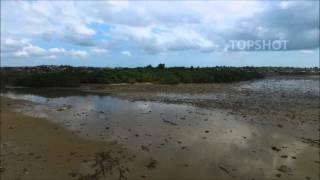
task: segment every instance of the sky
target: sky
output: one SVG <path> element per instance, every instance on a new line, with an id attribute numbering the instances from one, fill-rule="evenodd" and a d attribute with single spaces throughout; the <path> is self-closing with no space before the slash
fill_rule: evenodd
<path id="1" fill-rule="evenodd" d="M 190 0 L 186 1 L 145 1 L 141 0 L 137 1 L 106 1 L 102 0 L 90 1 L 75 1 L 69 0 L 49 1 L 10 0 L 1 2 L 1 66 L 67 65 L 80 66 L 115 67 L 132 67 L 154 65 L 164 63 L 168 66 L 277 66 L 310 67 L 319 66 L 319 1 L 313 0 L 263 1 L 246 0 L 238 1 L 229 0 L 221 1 Z M 256 45 L 262 42 L 285 42 L 286 44 L 278 48 L 268 46 L 262 49 Z M 232 42 L 245 42 L 245 49 L 232 45 Z M 250 46 L 251 41 L 256 46 Z"/>

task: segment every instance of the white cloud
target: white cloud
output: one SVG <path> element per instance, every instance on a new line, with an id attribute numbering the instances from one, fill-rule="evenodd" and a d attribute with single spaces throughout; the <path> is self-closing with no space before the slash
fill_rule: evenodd
<path id="1" fill-rule="evenodd" d="M 121 54 L 125 56 L 131 56 L 132 55 L 130 51 L 122 51 Z"/>
<path id="2" fill-rule="evenodd" d="M 22 36 L 42 36 L 48 39 L 56 39 L 65 40 L 75 44 L 81 44 L 85 40 L 89 40 L 95 34 L 95 30 L 89 27 L 89 22 L 86 17 L 87 13 L 83 13 L 84 7 L 79 9 L 77 3 L 71 1 L 67 2 L 59 1 L 60 2 L 46 1 L 9 1 L 5 2 L 1 2 L 1 7 L 2 25 L 7 28 L 1 28 L 1 33 Z M 83 3 L 79 3 L 84 5 Z"/>
<path id="3" fill-rule="evenodd" d="M 65 53 L 67 51 L 63 48 L 50 48 L 48 51 L 51 53 L 57 54 L 61 53 Z"/>
<path id="4" fill-rule="evenodd" d="M 54 56 L 61 55 L 65 55 L 73 57 L 78 57 L 82 58 L 87 56 L 89 55 L 87 51 L 81 50 L 73 50 L 75 49 L 70 50 L 66 50 L 63 48 L 51 48 L 47 51 L 52 55 Z"/>
<path id="5" fill-rule="evenodd" d="M 300 53 L 307 54 L 314 54 L 315 53 L 314 50 L 299 50 Z"/>
<path id="6" fill-rule="evenodd" d="M 30 57 L 34 56 L 38 57 L 42 57 L 47 55 L 47 51 L 44 49 L 37 46 L 34 46 L 30 44 L 26 46 L 14 53 L 17 57 Z"/>
<path id="7" fill-rule="evenodd" d="M 67 50 L 63 48 L 53 48 L 45 49 L 38 46 L 32 44 L 29 40 L 23 39 L 19 39 L 5 38 L 1 43 L 1 56 L 6 56 L 18 58 L 48 58 L 53 59 L 58 57 L 56 56 L 62 56 L 60 55 L 75 57 L 84 57 L 88 55 L 89 55 L 87 51 L 81 50 Z"/>
<path id="8" fill-rule="evenodd" d="M 36 46 L 30 43 L 30 41 L 26 39 L 18 39 L 8 38 L 4 38 L 1 42 L 1 51 L 2 55 L 9 55 L 11 56 L 23 58 L 24 57 L 44 57 L 48 56 L 48 51 L 38 46 Z"/>
<path id="9" fill-rule="evenodd" d="M 24 46 L 29 45 L 29 40 L 25 39 L 18 39 L 6 38 L 6 37 L 1 40 L 1 51 L 6 52 L 10 52 L 11 50 L 11 52 L 24 47 Z"/>
<path id="10" fill-rule="evenodd" d="M 69 54 L 73 57 L 78 57 L 82 58 L 88 55 L 89 54 L 85 51 L 79 50 L 73 50 L 69 51 Z"/>
<path id="11" fill-rule="evenodd" d="M 279 4 L 280 7 L 284 9 L 286 9 L 288 7 L 289 3 L 288 1 L 281 1 Z"/>
<path id="12" fill-rule="evenodd" d="M 205 52 L 210 52 L 221 48 L 232 39 L 270 39 L 281 38 L 289 40 L 289 50 L 312 49 L 319 47 L 319 16 L 315 16 L 319 11 L 319 2 L 315 1 L 291 2 L 283 1 L 279 2 L 271 1 L 242 1 L 236 2 L 222 1 L 118 1 L 5 1 L 1 3 L 1 38 L 5 40 L 1 45 L 1 49 L 6 52 L 10 51 L 20 57 L 33 56 L 40 56 L 47 54 L 56 56 L 67 55 L 74 57 L 85 57 L 93 53 L 105 53 L 112 50 L 127 51 L 142 50 L 148 53 L 160 53 L 168 51 L 180 51 L 191 50 Z M 41 44 L 31 45 L 29 41 L 38 42 L 39 38 L 49 44 L 52 40 L 61 42 L 69 45 L 48 49 L 42 48 Z M 75 49 L 82 45 L 81 50 L 68 50 L 63 48 L 70 46 Z M 102 34 L 107 34 L 108 36 L 101 36 L 98 31 Z"/>
<path id="13" fill-rule="evenodd" d="M 211 51 L 215 49 L 216 45 L 211 41 L 207 39 L 197 32 L 191 29 L 191 30 L 186 29 L 182 28 L 169 28 L 162 26 L 135 27 L 125 26 L 118 26 L 110 31 L 111 36 L 117 41 L 128 41 L 149 53 L 156 53 L 164 51 L 191 50 L 189 49 L 204 51 Z"/>
<path id="14" fill-rule="evenodd" d="M 102 48 L 94 47 L 89 50 L 92 52 L 98 54 L 103 53 L 107 53 L 108 51 L 109 50 Z"/>

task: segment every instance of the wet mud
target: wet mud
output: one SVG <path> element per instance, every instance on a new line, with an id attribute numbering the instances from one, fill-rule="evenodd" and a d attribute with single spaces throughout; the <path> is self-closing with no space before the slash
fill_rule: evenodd
<path id="1" fill-rule="evenodd" d="M 24 90 L 11 89 L 2 93 L 2 99 L 6 99 L 4 105 L 16 114 L 48 121 L 64 129 L 73 135 L 88 142 L 97 141 L 110 145 L 112 150 L 98 148 L 91 152 L 86 161 L 81 160 L 81 167 L 69 174 L 69 178 L 82 179 L 279 179 L 318 179 L 319 175 L 319 77 L 270 77 L 266 79 L 230 84 L 178 85 L 174 86 L 146 84 L 126 85 L 84 86 L 77 90 L 82 93 L 68 94 L 64 96 L 64 90 L 57 90 L 48 97 L 39 90 L 35 93 Z M 4 169 L 14 168 L 10 160 L 3 157 Z M 10 177 L 3 169 L 2 177 Z M 11 131 L 15 131 L 14 127 L 5 127 Z M 53 147 L 62 150 L 65 147 Z M 37 164 L 36 160 L 29 163 Z M 1 136 L 5 140 L 7 136 Z M 2 153 L 2 157 L 8 156 Z"/>

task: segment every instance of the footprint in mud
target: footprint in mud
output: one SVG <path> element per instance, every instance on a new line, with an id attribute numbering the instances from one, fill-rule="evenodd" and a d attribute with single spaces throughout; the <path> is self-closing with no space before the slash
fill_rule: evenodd
<path id="1" fill-rule="evenodd" d="M 320 164 L 320 161 L 314 161 L 314 163 Z"/>
<path id="2" fill-rule="evenodd" d="M 70 152 L 71 157 L 72 156 L 76 154 L 78 152 Z"/>
<path id="3" fill-rule="evenodd" d="M 29 174 L 29 172 L 27 168 L 23 168 L 23 173 L 25 174 Z"/>
<path id="4" fill-rule="evenodd" d="M 271 149 L 278 152 L 282 149 L 280 149 L 274 146 L 272 146 Z"/>
<path id="5" fill-rule="evenodd" d="M 283 128 L 283 125 L 281 124 L 276 125 L 280 128 Z"/>
<path id="6" fill-rule="evenodd" d="M 283 173 L 288 173 L 288 174 L 292 172 L 292 169 L 285 165 L 281 165 L 277 170 Z"/>
<path id="7" fill-rule="evenodd" d="M 141 148 L 143 151 L 149 152 L 149 148 L 146 146 L 142 145 Z"/>
<path id="8" fill-rule="evenodd" d="M 186 149 L 187 147 L 186 146 L 182 146 L 181 149 L 182 150 Z"/>
<path id="9" fill-rule="evenodd" d="M 150 170 L 154 169 L 155 167 L 156 169 L 157 164 L 157 160 L 156 160 L 152 158 L 150 158 L 148 165 L 146 167 Z"/>
<path id="10" fill-rule="evenodd" d="M 150 137 L 152 137 L 152 134 L 145 133 L 144 135 Z"/>
<path id="11" fill-rule="evenodd" d="M 69 176 L 73 177 L 73 178 L 77 176 L 78 175 L 74 172 L 70 172 L 69 175 Z"/>

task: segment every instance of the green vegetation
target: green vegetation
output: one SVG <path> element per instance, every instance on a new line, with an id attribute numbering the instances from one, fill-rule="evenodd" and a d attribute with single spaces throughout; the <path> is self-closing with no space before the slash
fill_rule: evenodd
<path id="1" fill-rule="evenodd" d="M 41 74 L 31 74 L 24 77 L 16 80 L 14 83 L 14 85 L 22 86 L 39 87 L 76 87 L 80 85 L 80 79 L 79 79 L 74 76 L 70 76 L 66 73 L 43 73 Z"/>
<path id="2" fill-rule="evenodd" d="M 3 84 L 19 86 L 40 87 L 73 87 L 78 86 L 82 83 L 93 84 L 128 83 L 132 83 L 147 82 L 163 84 L 194 83 L 211 83 L 234 82 L 260 78 L 264 77 L 254 69 L 246 68 L 248 69 L 229 67 L 194 68 L 176 67 L 166 68 L 164 64 L 160 64 L 156 67 L 151 66 L 136 68 L 95 68 L 73 67 L 68 66 L 42 67 L 25 68 L 22 70 L 6 70 L 2 71 L 1 79 Z"/>

